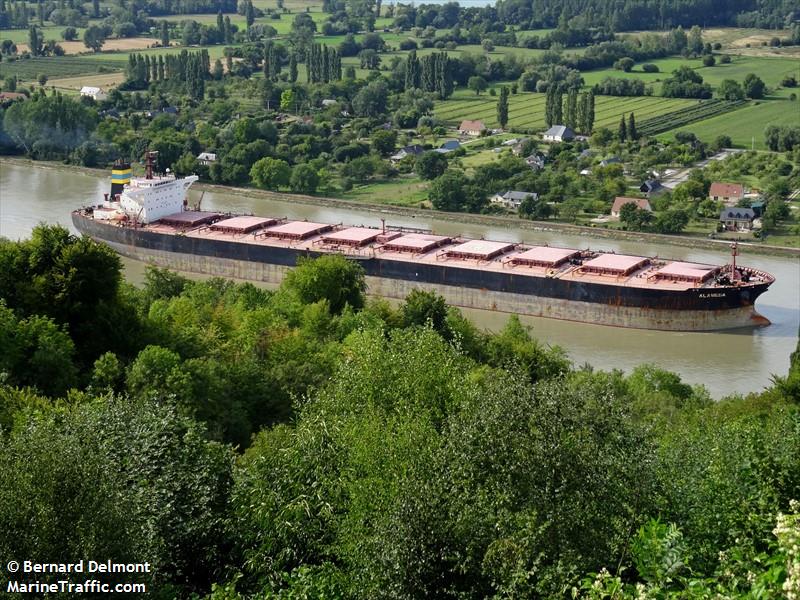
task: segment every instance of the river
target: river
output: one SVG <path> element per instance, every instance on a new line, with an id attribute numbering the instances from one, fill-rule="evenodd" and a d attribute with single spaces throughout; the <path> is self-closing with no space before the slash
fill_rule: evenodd
<path id="1" fill-rule="evenodd" d="M 640 363 L 650 362 L 678 373 L 689 383 L 705 385 L 714 397 L 760 390 L 769 385 L 772 374 L 782 375 L 787 372 L 789 356 L 796 345 L 800 315 L 800 261 L 795 259 L 745 254 L 738 259 L 740 263 L 768 271 L 776 276 L 776 282 L 758 301 L 757 310 L 773 322 L 767 327 L 716 333 L 690 333 L 635 330 L 528 317 L 521 318 L 539 340 L 564 347 L 577 365 L 587 362 L 599 369 L 619 368 L 627 372 Z M 61 170 L 14 165 L 0 162 L 0 236 L 12 239 L 26 238 L 37 222 L 60 223 L 71 227 L 70 210 L 100 199 L 109 186 L 108 178 Z M 459 234 L 490 239 L 569 246 L 614 250 L 618 252 L 721 264 L 728 259 L 724 252 L 603 239 L 597 240 L 551 232 L 541 232 L 476 225 L 465 225 L 428 218 L 415 218 L 387 215 L 388 224 L 431 228 L 445 234 Z M 303 218 L 322 222 L 378 225 L 378 216 L 371 212 L 300 204 L 208 191 L 202 198 L 203 209 L 251 213 L 268 216 Z M 481 328 L 496 330 L 505 324 L 507 314 L 465 309 L 464 313 Z M 142 263 L 124 259 L 126 277 L 134 283 L 141 282 L 144 270 Z M 192 190 L 190 204 L 197 201 L 200 192 Z"/>

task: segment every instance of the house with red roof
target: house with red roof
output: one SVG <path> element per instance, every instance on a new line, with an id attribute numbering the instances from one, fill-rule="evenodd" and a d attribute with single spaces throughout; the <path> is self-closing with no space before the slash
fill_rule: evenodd
<path id="1" fill-rule="evenodd" d="M 652 212 L 651 206 L 648 200 L 643 198 L 623 197 L 620 196 L 615 198 L 612 206 L 611 215 L 613 217 L 619 218 L 621 209 L 625 204 L 633 203 L 640 209 Z"/>
<path id="2" fill-rule="evenodd" d="M 722 202 L 727 205 L 736 205 L 744 196 L 744 188 L 742 184 L 719 182 L 713 182 L 710 187 L 709 192 L 709 198 L 716 202 Z"/>
<path id="3" fill-rule="evenodd" d="M 479 136 L 486 130 L 485 124 L 480 120 L 463 120 L 459 126 L 458 130 L 462 135 Z"/>

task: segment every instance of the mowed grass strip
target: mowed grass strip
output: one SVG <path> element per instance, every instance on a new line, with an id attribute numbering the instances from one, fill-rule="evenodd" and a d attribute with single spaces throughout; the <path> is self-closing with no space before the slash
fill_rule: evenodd
<path id="1" fill-rule="evenodd" d="M 595 106 L 595 125 L 612 127 L 617 124 L 621 116 L 633 112 L 639 120 L 695 106 L 697 101 L 646 96 L 642 97 L 619 97 L 597 96 Z M 435 109 L 436 116 L 452 125 L 457 125 L 463 120 L 483 120 L 487 127 L 498 127 L 496 116 L 497 97 L 483 96 L 471 100 L 450 100 L 437 103 Z M 509 109 L 509 126 L 523 128 L 544 128 L 545 94 L 533 93 L 523 93 L 510 96 Z"/>
<path id="2" fill-rule="evenodd" d="M 665 140 L 673 139 L 675 133 L 679 131 L 692 132 L 702 141 L 709 142 L 722 135 L 730 136 L 734 146 L 746 148 L 765 149 L 764 132 L 769 125 L 790 126 L 796 126 L 800 120 L 800 102 L 784 99 L 753 102 L 743 108 L 677 128 L 657 136 Z"/>

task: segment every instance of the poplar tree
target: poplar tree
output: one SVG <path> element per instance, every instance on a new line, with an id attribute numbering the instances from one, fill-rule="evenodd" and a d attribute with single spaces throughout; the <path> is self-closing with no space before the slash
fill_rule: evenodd
<path id="1" fill-rule="evenodd" d="M 629 115 L 627 131 L 628 137 L 632 140 L 637 140 L 639 137 L 636 127 L 634 112 Z"/>
<path id="2" fill-rule="evenodd" d="M 246 24 L 248 29 L 252 26 L 255 20 L 255 13 L 253 5 L 251 0 L 246 0 L 245 11 Z"/>
<path id="3" fill-rule="evenodd" d="M 232 28 L 230 18 L 227 14 L 224 20 L 224 44 L 228 44 L 232 43 Z"/>
<path id="4" fill-rule="evenodd" d="M 571 88 L 568 93 L 566 103 L 565 120 L 565 124 L 572 129 L 577 129 L 577 107 L 578 93 L 576 88 Z"/>
<path id="5" fill-rule="evenodd" d="M 406 91 L 420 88 L 420 63 L 415 50 L 411 50 L 407 58 L 406 63 L 405 83 L 404 88 Z"/>
<path id="6" fill-rule="evenodd" d="M 221 9 L 217 14 L 217 28 L 220 41 L 224 39 L 225 28 L 224 23 L 224 18 Z"/>
<path id="7" fill-rule="evenodd" d="M 560 92 L 556 92 L 554 97 L 553 110 L 553 118 L 554 124 L 559 125 L 563 125 L 563 94 Z"/>
<path id="8" fill-rule="evenodd" d="M 298 71 L 296 54 L 295 52 L 291 52 L 289 60 L 289 78 L 290 82 L 295 83 L 298 77 Z"/>
<path id="9" fill-rule="evenodd" d="M 627 130 L 625 117 L 624 113 L 621 118 L 618 130 L 618 136 L 620 141 L 625 141 L 627 138 Z"/>
<path id="10" fill-rule="evenodd" d="M 169 47 L 169 27 L 168 22 L 165 20 L 161 22 L 160 38 L 161 36 L 161 47 Z"/>
<path id="11" fill-rule="evenodd" d="M 587 101 L 587 105 L 585 117 L 584 133 L 589 134 L 592 132 L 595 118 L 595 98 L 594 91 L 590 89 L 588 93 Z"/>
<path id="12" fill-rule="evenodd" d="M 505 128 L 508 122 L 509 112 L 509 92 L 507 86 L 502 86 L 500 90 L 500 94 L 497 105 L 497 119 L 502 129 Z"/>
<path id="13" fill-rule="evenodd" d="M 546 92 L 545 109 L 545 123 L 548 128 L 554 124 L 553 117 L 553 106 L 555 91 L 554 87 L 551 84 L 548 88 Z"/>

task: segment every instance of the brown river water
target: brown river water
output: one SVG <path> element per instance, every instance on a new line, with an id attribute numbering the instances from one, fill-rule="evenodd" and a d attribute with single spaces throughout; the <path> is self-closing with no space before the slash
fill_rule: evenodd
<path id="1" fill-rule="evenodd" d="M 715 333 L 691 333 L 636 330 L 529 317 L 521 317 L 540 341 L 562 346 L 576 364 L 589 363 L 600 369 L 618 368 L 628 372 L 637 365 L 648 362 L 679 373 L 685 381 L 706 386 L 714 397 L 760 390 L 769 385 L 771 376 L 786 374 L 790 354 L 796 345 L 800 318 L 800 259 L 749 254 L 744 250 L 738 263 L 767 271 L 776 276 L 776 283 L 757 301 L 757 309 L 773 323 L 767 327 Z M 71 228 L 70 210 L 96 201 L 110 188 L 109 178 L 60 170 L 14 165 L 0 162 L 0 236 L 12 239 L 26 238 L 37 222 L 60 223 Z M 385 214 L 387 224 L 430 228 L 441 233 L 516 242 L 543 243 L 580 248 L 606 249 L 626 253 L 724 265 L 729 257 L 723 252 L 644 243 L 599 239 L 556 233 L 453 223 L 429 218 L 414 218 Z M 248 213 L 266 216 L 302 218 L 333 223 L 379 225 L 380 213 L 321 206 L 315 206 L 209 191 L 202 198 L 203 209 Z M 478 310 L 463 310 L 481 329 L 498 330 L 508 319 L 507 314 Z M 124 258 L 126 278 L 134 283 L 142 282 L 144 264 Z M 190 203 L 196 202 L 200 192 L 191 191 Z"/>

